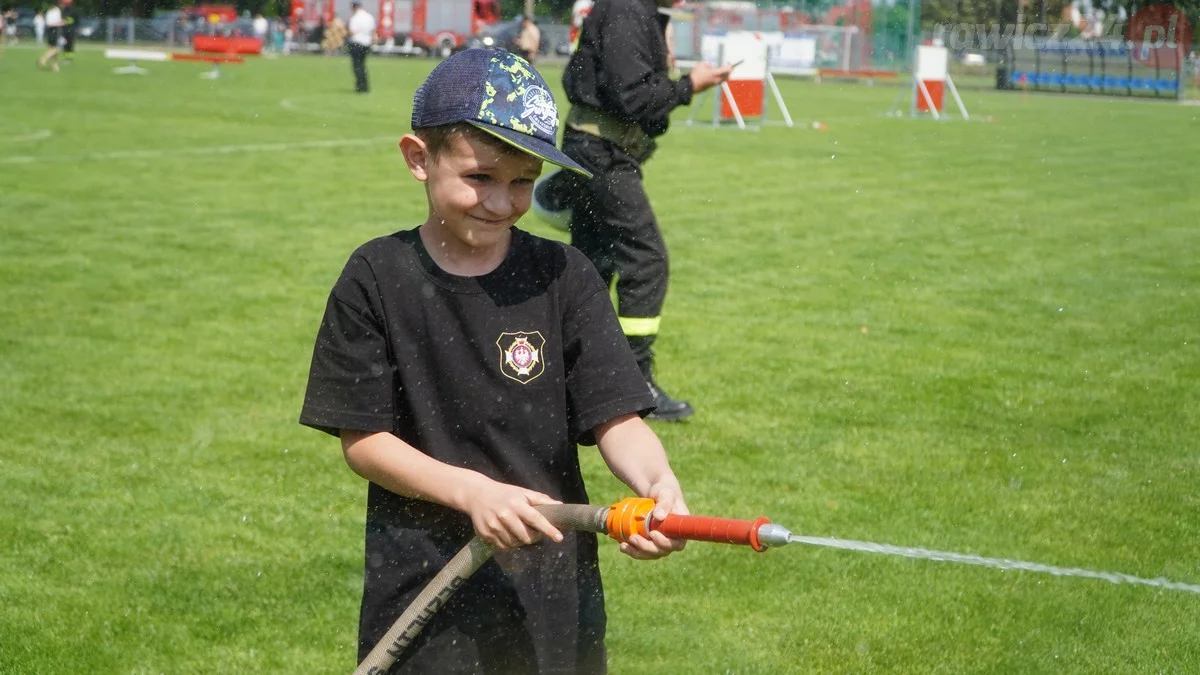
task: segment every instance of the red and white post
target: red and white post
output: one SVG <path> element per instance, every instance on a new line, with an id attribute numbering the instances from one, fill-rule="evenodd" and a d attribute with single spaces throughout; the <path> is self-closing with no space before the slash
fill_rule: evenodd
<path id="1" fill-rule="evenodd" d="M 748 129 L 746 118 L 755 118 L 768 125 L 769 91 L 783 118 L 783 124 L 793 127 L 793 121 L 770 71 L 771 46 L 782 43 L 783 34 L 777 34 L 746 31 L 736 31 L 721 35 L 705 35 L 702 39 L 702 55 L 705 60 L 718 66 L 735 65 L 729 79 L 713 90 L 718 92 L 713 109 L 712 126 L 720 126 L 722 122 L 734 121 L 739 129 Z M 687 123 L 692 124 L 695 111 L 700 104 L 694 101 L 693 112 Z"/>
<path id="2" fill-rule="evenodd" d="M 928 113 L 936 120 L 940 120 L 944 114 L 944 101 L 946 90 L 951 93 L 963 119 L 969 119 L 969 115 L 954 85 L 948 69 L 949 61 L 948 49 L 940 45 L 921 45 L 916 48 L 912 78 L 911 115 L 915 117 L 922 113 Z"/>

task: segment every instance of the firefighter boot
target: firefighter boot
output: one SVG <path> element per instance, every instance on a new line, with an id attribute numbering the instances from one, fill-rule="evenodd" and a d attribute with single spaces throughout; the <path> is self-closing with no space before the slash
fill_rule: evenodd
<path id="1" fill-rule="evenodd" d="M 688 402 L 675 399 L 659 386 L 654 376 L 653 353 L 651 346 L 654 340 L 654 336 L 629 336 L 628 339 L 637 359 L 639 367 L 655 400 L 656 409 L 647 415 L 647 419 L 672 422 L 684 420 L 694 414 L 694 410 Z"/>
<path id="2" fill-rule="evenodd" d="M 694 415 L 694 410 L 688 402 L 675 399 L 659 387 L 655 380 L 651 377 L 647 381 L 650 390 L 655 399 L 656 409 L 648 415 L 646 419 L 670 422 L 682 421 Z"/>

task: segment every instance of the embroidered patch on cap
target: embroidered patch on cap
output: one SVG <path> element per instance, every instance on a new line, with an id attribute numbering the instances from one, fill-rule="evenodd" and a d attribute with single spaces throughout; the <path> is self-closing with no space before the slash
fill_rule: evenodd
<path id="1" fill-rule="evenodd" d="M 558 128 L 559 117 L 557 108 L 549 91 L 540 85 L 541 79 L 535 75 L 527 61 L 515 55 L 506 53 L 490 58 L 488 77 L 485 82 L 486 95 L 481 104 L 478 119 L 484 122 L 540 137 L 553 143 Z"/>

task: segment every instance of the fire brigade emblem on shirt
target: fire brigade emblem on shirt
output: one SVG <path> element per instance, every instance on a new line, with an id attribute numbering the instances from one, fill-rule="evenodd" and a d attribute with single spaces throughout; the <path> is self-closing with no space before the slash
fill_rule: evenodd
<path id="1" fill-rule="evenodd" d="M 523 384 L 527 383 L 541 375 L 544 369 L 542 350 L 545 341 L 539 331 L 530 332 L 502 333 L 496 343 L 501 353 L 501 371 L 507 377 Z"/>

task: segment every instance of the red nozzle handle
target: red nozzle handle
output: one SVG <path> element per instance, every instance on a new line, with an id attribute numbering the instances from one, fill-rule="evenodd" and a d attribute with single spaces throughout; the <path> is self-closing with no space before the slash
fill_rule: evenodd
<path id="1" fill-rule="evenodd" d="M 760 542 L 758 535 L 759 527 L 770 522 L 765 516 L 752 521 L 701 516 L 671 514 L 661 521 L 653 521 L 650 528 L 660 532 L 669 538 L 746 545 L 760 552 L 765 551 L 767 547 Z"/>

